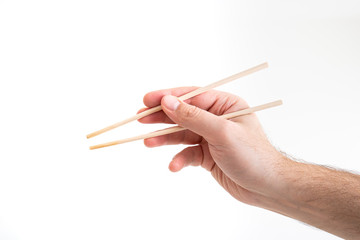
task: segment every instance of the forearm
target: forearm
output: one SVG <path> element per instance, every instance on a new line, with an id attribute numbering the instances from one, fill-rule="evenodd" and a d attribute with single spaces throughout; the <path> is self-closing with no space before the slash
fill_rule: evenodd
<path id="1" fill-rule="evenodd" d="M 295 162 L 288 159 L 283 168 L 279 171 L 277 184 L 273 196 L 266 196 L 262 202 L 263 207 L 309 224 L 346 239 L 360 239 L 360 176 L 346 172 L 335 170 L 320 166 Z"/>

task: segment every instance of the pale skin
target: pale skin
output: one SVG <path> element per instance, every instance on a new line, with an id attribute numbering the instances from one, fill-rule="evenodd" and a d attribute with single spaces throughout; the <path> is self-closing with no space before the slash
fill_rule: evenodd
<path id="1" fill-rule="evenodd" d="M 335 170 L 320 166 L 292 161 L 274 148 L 267 138 L 256 115 L 252 114 L 236 118 L 231 121 L 223 119 L 217 116 L 249 107 L 245 101 L 238 97 L 227 93 L 213 90 L 194 97 L 184 102 L 180 102 L 175 96 L 180 96 L 195 89 L 195 87 L 184 87 L 151 92 L 145 95 L 144 104 L 149 108 L 162 104 L 163 111 L 151 115 L 138 120 L 143 123 L 176 123 L 190 130 L 144 140 L 145 145 L 149 147 L 157 147 L 165 145 L 178 144 L 192 145 L 175 155 L 169 165 L 171 171 L 176 172 L 187 166 L 200 166 L 209 171 L 219 184 L 235 198 L 241 202 L 270 210 L 301 221 L 343 238 L 348 239 L 360 239 L 360 176 L 348 172 Z"/>

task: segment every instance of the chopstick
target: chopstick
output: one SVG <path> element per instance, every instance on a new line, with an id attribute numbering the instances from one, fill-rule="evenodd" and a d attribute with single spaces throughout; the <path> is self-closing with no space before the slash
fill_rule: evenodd
<path id="1" fill-rule="evenodd" d="M 240 78 L 256 72 L 266 68 L 269 66 L 266 62 L 259 65 L 253 67 L 246 70 L 233 75 L 219 81 L 213 83 L 204 87 L 199 88 L 193 91 L 183 95 L 179 97 L 179 99 L 184 101 L 185 100 L 200 94 L 209 90 L 230 82 Z M 154 107 L 138 114 L 123 120 L 119 122 L 99 130 L 91 133 L 86 136 L 87 138 L 91 138 L 101 134 L 118 127 L 135 120 L 142 118 L 151 114 L 162 110 L 161 105 Z"/>
<path id="2" fill-rule="evenodd" d="M 164 135 L 181 131 L 186 130 L 186 129 L 180 126 L 175 126 L 173 127 L 172 127 L 153 132 L 132 137 L 115 141 L 105 143 L 92 146 L 90 146 L 90 150 L 107 147 L 134 141 L 153 137 Z M 261 105 L 245 109 L 231 113 L 226 114 L 224 115 L 219 116 L 226 119 L 229 119 L 248 114 L 258 111 L 278 106 L 282 104 L 282 100 L 276 100 L 278 101 L 271 102 Z"/>

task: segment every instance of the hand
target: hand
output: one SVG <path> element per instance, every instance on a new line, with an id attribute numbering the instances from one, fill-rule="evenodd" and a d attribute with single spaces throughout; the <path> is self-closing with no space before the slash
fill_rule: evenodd
<path id="1" fill-rule="evenodd" d="M 244 109 L 249 107 L 245 101 L 232 94 L 212 90 L 182 102 L 172 96 L 180 96 L 195 89 L 195 87 L 185 87 L 151 92 L 144 96 L 144 104 L 150 108 L 162 104 L 163 111 L 152 114 L 139 120 L 142 123 L 176 123 L 190 130 L 147 139 L 143 142 L 149 147 L 155 147 L 173 144 L 184 144 L 195 145 L 186 148 L 175 156 L 169 165 L 169 169 L 174 172 L 181 170 L 184 166 L 201 166 L 211 172 L 212 176 L 235 198 L 246 203 L 259 206 L 264 195 L 273 194 L 276 187 L 277 173 L 281 174 L 281 166 L 289 162 L 269 142 L 255 114 L 251 114 L 235 118 L 230 121 L 216 116 Z"/>
<path id="2" fill-rule="evenodd" d="M 250 114 L 236 118 L 231 121 L 215 116 L 240 110 L 248 107 L 245 101 L 238 97 L 227 93 L 216 91 L 210 91 L 197 96 L 184 102 L 180 102 L 175 96 L 179 96 L 196 89 L 185 87 L 152 92 L 145 95 L 144 102 L 147 107 L 153 107 L 161 104 L 163 110 L 138 120 L 143 123 L 177 123 L 189 130 L 144 140 L 147 147 L 154 147 L 171 144 L 186 144 L 195 145 L 186 148 L 175 156 L 169 166 L 170 170 L 176 172 L 187 166 L 201 166 L 211 172 L 214 178 L 234 197 L 242 202 L 267 209 L 307 223 L 346 239 L 360 239 L 360 193 L 356 190 L 360 188 L 360 176 L 343 171 L 339 171 L 321 166 L 293 161 L 285 157 L 269 143 L 255 114 Z"/>

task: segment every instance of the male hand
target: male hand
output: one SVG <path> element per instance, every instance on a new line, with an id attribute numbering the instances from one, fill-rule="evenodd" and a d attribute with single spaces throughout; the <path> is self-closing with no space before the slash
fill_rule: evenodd
<path id="1" fill-rule="evenodd" d="M 186 148 L 175 156 L 169 166 L 170 170 L 176 172 L 187 166 L 201 166 L 210 172 L 217 181 L 233 196 L 242 202 L 267 209 L 307 223 L 346 239 L 360 239 L 360 176 L 343 171 L 339 171 L 321 166 L 293 161 L 284 156 L 273 147 L 268 140 L 255 114 L 250 114 L 238 117 L 230 121 L 217 116 L 243 109 L 248 107 L 245 101 L 238 97 L 227 93 L 216 91 L 209 91 L 181 103 L 175 96 L 179 96 L 196 89 L 192 87 L 185 87 L 152 92 L 145 95 L 144 102 L 147 107 L 153 107 L 161 104 L 163 110 L 138 120 L 143 123 L 176 123 L 188 130 L 167 135 L 145 139 L 145 144 L 149 147 L 154 147 L 172 144 L 185 144 L 194 145 Z"/>
<path id="2" fill-rule="evenodd" d="M 175 96 L 179 96 L 194 90 L 196 87 L 183 87 L 151 92 L 145 95 L 144 104 L 150 108 L 161 104 L 164 112 L 158 112 L 138 120 L 142 123 L 176 123 L 190 130 L 188 130 L 167 135 L 146 139 L 144 144 L 149 147 L 155 147 L 172 144 L 184 144 L 193 145 L 176 154 L 169 166 L 170 170 L 174 172 L 181 170 L 184 166 L 201 166 L 212 173 L 213 177 L 235 198 L 243 202 L 254 205 L 259 205 L 260 194 L 273 194 L 276 187 L 277 175 L 280 171 L 281 166 L 289 162 L 269 142 L 255 114 L 250 114 L 235 118 L 230 121 L 216 116 L 244 109 L 249 107 L 245 101 L 238 97 L 228 93 L 212 90 L 192 98 L 181 103 Z"/>

